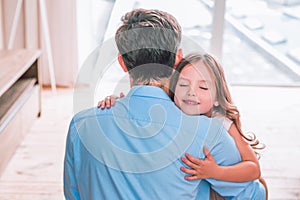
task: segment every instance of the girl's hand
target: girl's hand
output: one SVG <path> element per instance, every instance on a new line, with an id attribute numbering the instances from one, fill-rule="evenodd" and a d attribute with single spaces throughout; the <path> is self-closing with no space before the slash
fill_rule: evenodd
<path id="1" fill-rule="evenodd" d="M 102 109 L 103 110 L 104 108 L 108 108 L 108 109 L 112 106 L 114 105 L 116 100 L 125 96 L 123 92 L 121 92 L 119 97 L 117 96 L 113 96 L 115 95 L 108 96 L 103 100 L 98 102 L 98 103 L 97 107 Z"/>
<path id="2" fill-rule="evenodd" d="M 215 178 L 219 172 L 219 167 L 212 156 L 209 151 L 205 146 L 204 148 L 204 152 L 206 156 L 204 160 L 201 160 L 189 154 L 186 154 L 186 158 L 181 158 L 181 159 L 186 165 L 190 167 L 190 168 L 181 167 L 180 170 L 190 175 L 190 176 L 183 177 L 187 180 L 195 180 L 209 178 Z"/>

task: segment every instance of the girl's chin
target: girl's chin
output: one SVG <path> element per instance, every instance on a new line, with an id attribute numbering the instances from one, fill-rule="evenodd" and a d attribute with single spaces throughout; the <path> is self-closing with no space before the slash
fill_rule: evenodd
<path id="1" fill-rule="evenodd" d="M 181 110 L 187 115 L 201 115 L 199 113 L 192 111 L 186 111 L 188 110 L 184 111 L 186 110 Z"/>

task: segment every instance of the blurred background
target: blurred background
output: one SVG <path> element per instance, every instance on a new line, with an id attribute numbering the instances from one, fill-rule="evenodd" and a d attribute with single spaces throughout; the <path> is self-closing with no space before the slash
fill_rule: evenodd
<path id="1" fill-rule="evenodd" d="M 0 151 L 0 199 L 63 199 L 62 188 L 62 173 L 65 139 L 69 122 L 74 112 L 74 92 L 79 88 L 89 88 L 89 80 L 81 80 L 77 78 L 89 63 L 89 56 L 113 42 L 113 37 L 123 14 L 135 8 L 155 8 L 169 12 L 177 18 L 183 29 L 183 35 L 188 41 L 183 45 L 184 54 L 201 49 L 215 55 L 223 65 L 235 103 L 240 110 L 244 132 L 254 132 L 262 143 L 266 143 L 266 149 L 262 151 L 260 161 L 263 175 L 269 186 L 269 199 L 300 199 L 300 161 L 300 126 L 299 122 L 300 102 L 300 0 L 188 0 L 182 1 L 176 0 L 152 1 L 136 0 L 0 0 L 0 78 Z M 21 56 L 17 52 L 37 51 L 36 57 L 38 69 L 36 76 L 40 94 L 39 99 L 40 117 L 33 119 L 27 126 L 21 139 L 17 141 L 15 130 L 9 129 L 4 133 L 6 126 L 15 115 L 11 111 L 12 105 L 7 106 L 7 93 L 18 78 L 4 79 L 11 73 L 18 74 L 22 72 L 10 72 L 7 63 L 14 64 Z M 105 67 L 105 72 L 101 78 L 96 80 L 96 84 L 89 95 L 92 99 L 86 107 L 95 106 L 98 101 L 109 95 L 128 91 L 128 77 L 122 72 L 114 57 Z"/>

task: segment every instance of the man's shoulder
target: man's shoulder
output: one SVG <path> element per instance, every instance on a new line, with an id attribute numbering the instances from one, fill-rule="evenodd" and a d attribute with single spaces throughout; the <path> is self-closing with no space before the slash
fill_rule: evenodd
<path id="1" fill-rule="evenodd" d="M 198 128 L 202 129 L 202 130 L 207 128 L 208 129 L 213 126 L 214 127 L 220 129 L 224 128 L 222 126 L 222 125 L 219 120 L 202 115 L 193 116 L 185 115 L 186 116 L 182 117 L 183 119 L 186 118 L 185 121 L 188 121 L 190 123 L 197 123 L 200 127 Z"/>
<path id="2" fill-rule="evenodd" d="M 196 130 L 198 137 L 203 138 L 207 137 L 209 133 L 210 136 L 217 134 L 224 134 L 221 132 L 224 132 L 224 129 L 222 125 L 218 120 L 204 116 L 204 115 L 191 116 L 183 114 L 181 117 L 180 123 L 179 127 L 181 127 L 186 130 L 184 131 L 189 131 L 192 129 L 194 133 Z"/>
<path id="3" fill-rule="evenodd" d="M 96 107 L 90 107 L 92 108 L 85 109 L 77 113 L 73 116 L 73 121 L 76 122 L 81 120 L 84 119 L 88 118 L 93 117 L 96 115 L 97 109 Z"/>
<path id="4" fill-rule="evenodd" d="M 219 120 L 212 118 L 207 117 L 202 115 L 196 117 L 195 116 L 190 118 L 189 123 L 192 124 L 197 124 L 197 137 L 203 140 L 203 139 L 207 142 L 206 145 L 213 146 L 218 143 L 222 141 L 222 138 L 224 138 L 224 136 L 228 135 L 227 132 L 222 125 Z M 190 127 L 191 127 L 191 125 L 187 126 Z"/>
<path id="5" fill-rule="evenodd" d="M 105 109 L 103 110 L 99 108 L 95 107 L 90 107 L 92 108 L 85 109 L 77 113 L 73 116 L 73 121 L 76 122 L 83 120 L 89 119 L 90 118 L 94 118 L 98 116 L 104 115 L 108 115 L 110 113 L 110 109 Z"/>
<path id="6" fill-rule="evenodd" d="M 69 126 L 69 132 L 72 136 L 70 137 L 78 137 L 75 135 L 80 135 L 85 134 L 86 131 L 91 130 L 95 130 L 98 128 L 99 124 L 99 117 L 103 116 L 110 115 L 110 109 L 105 109 L 103 110 L 99 108 L 95 107 L 90 107 L 92 108 L 85 109 L 75 114 L 72 119 Z"/>

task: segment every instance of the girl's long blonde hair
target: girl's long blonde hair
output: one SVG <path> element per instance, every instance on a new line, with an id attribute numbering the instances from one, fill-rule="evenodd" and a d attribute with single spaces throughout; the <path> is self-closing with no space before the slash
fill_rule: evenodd
<path id="1" fill-rule="evenodd" d="M 176 72 L 172 74 L 170 85 L 170 89 L 169 91 L 171 99 L 174 101 L 174 95 L 179 76 L 184 67 L 191 64 L 201 61 L 206 66 L 210 73 L 214 82 L 216 89 L 216 101 L 218 101 L 218 106 L 213 106 L 212 111 L 212 116 L 217 113 L 221 114 L 229 119 L 233 122 L 241 136 L 248 142 L 255 151 L 262 149 L 266 146 L 260 143 L 253 132 L 251 135 L 245 135 L 241 128 L 240 113 L 237 107 L 233 103 L 229 89 L 226 80 L 224 72 L 222 67 L 216 59 L 212 56 L 208 54 L 193 53 L 188 55 L 180 61 L 176 68 Z"/>

